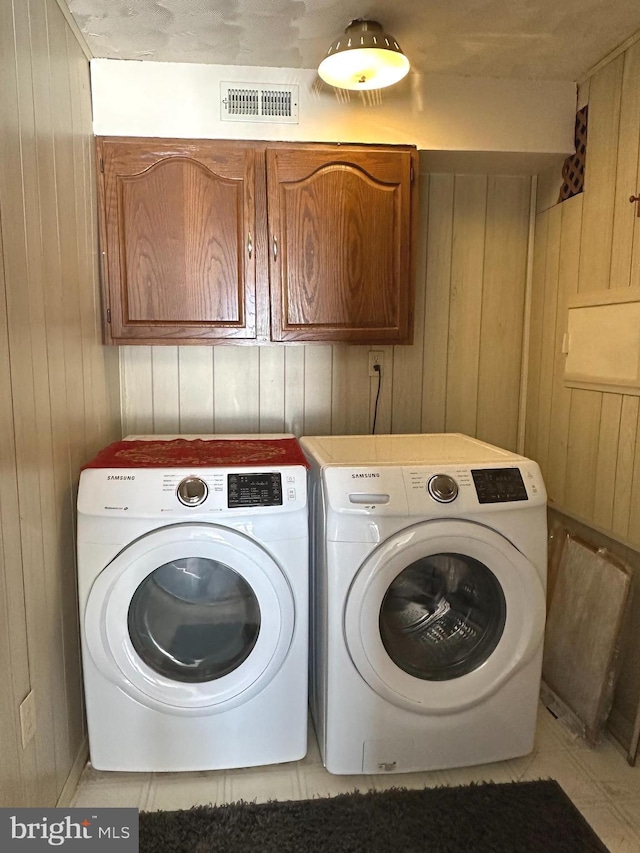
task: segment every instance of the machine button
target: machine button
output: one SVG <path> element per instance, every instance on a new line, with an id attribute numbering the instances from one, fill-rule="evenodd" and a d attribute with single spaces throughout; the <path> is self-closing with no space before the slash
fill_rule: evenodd
<path id="1" fill-rule="evenodd" d="M 455 480 L 448 475 L 442 474 L 437 474 L 430 478 L 427 486 L 429 494 L 437 501 L 443 503 L 448 503 L 454 501 L 458 494 L 458 486 Z"/>
<path id="2" fill-rule="evenodd" d="M 187 477 L 181 481 L 177 488 L 177 497 L 182 504 L 190 507 L 197 506 L 203 503 L 208 494 L 208 488 L 205 482 L 199 477 Z"/>

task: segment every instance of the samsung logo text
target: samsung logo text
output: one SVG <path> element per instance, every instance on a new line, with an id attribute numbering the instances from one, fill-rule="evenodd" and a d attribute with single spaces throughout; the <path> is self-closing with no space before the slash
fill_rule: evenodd
<path id="1" fill-rule="evenodd" d="M 353 479 L 372 478 L 379 478 L 381 473 L 352 473 L 351 476 Z"/>
<path id="2" fill-rule="evenodd" d="M 132 481 L 136 479 L 136 475 L 107 475 L 107 480 L 128 481 Z"/>

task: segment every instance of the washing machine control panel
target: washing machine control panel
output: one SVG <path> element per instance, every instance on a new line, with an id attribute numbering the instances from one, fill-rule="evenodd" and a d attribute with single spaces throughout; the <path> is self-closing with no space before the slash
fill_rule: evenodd
<path id="1" fill-rule="evenodd" d="M 471 469 L 471 471 L 478 499 L 480 504 L 498 503 L 528 500 L 527 492 L 520 469 L 516 467 L 506 468 Z"/>
<path id="2" fill-rule="evenodd" d="M 494 511 L 499 508 L 507 509 L 514 504 L 538 505 L 546 502 L 546 493 L 538 465 L 530 460 L 519 460 L 517 464 L 509 466 L 502 464 L 428 466 L 404 468 L 404 479 L 410 515 L 418 515 L 434 511 L 445 516 L 452 515 L 458 516 L 464 512 Z"/>

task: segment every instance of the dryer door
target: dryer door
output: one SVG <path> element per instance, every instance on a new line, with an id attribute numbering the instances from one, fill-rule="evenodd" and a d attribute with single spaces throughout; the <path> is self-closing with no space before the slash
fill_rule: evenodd
<path id="1" fill-rule="evenodd" d="M 140 538 L 118 554 L 96 579 L 88 599 L 83 625 L 87 647 L 100 672 L 142 704 L 176 714 L 206 714 L 228 709 L 244 701 L 265 687 L 277 673 L 292 642 L 295 614 L 293 593 L 281 568 L 269 554 L 252 539 L 234 530 L 209 524 L 186 524 L 163 527 Z"/>
<path id="2" fill-rule="evenodd" d="M 470 522 L 444 520 L 419 524 L 392 537 L 370 555 L 357 573 L 348 595 L 344 617 L 344 630 L 350 657 L 363 678 L 381 696 L 399 706 L 426 713 L 444 713 L 471 707 L 494 692 L 540 649 L 544 633 L 545 599 L 543 584 L 535 567 L 507 540 L 492 529 Z"/>

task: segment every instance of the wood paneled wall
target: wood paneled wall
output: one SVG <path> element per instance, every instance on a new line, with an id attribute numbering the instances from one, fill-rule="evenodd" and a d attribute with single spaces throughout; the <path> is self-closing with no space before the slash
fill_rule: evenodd
<path id="1" fill-rule="evenodd" d="M 462 431 L 515 451 L 518 435 L 531 180 L 525 177 L 433 174 L 420 176 L 420 208 L 414 345 L 372 348 L 385 353 L 376 431 L 380 433 Z M 244 347 L 122 347 L 123 434 L 292 432 L 298 435 L 370 433 L 378 382 L 368 377 L 368 347 L 343 345 L 267 346 Z"/>
<path id="2" fill-rule="evenodd" d="M 76 588 L 75 539 L 75 496 L 80 465 L 100 447 L 120 435 L 117 352 L 101 347 L 100 335 L 93 153 L 88 62 L 54 0 L 0 0 L 0 629 L 0 806 L 55 806 L 73 767 L 85 756 Z M 23 749 L 18 707 L 31 690 L 35 696 L 36 734 Z"/>
<path id="3" fill-rule="evenodd" d="M 589 114 L 585 192 L 539 212 L 536 221 L 529 383 L 525 451 L 540 463 L 554 507 L 635 548 L 640 548 L 640 422 L 638 418 L 639 397 L 564 387 L 564 359 L 562 343 L 567 326 L 567 298 L 576 293 L 640 285 L 640 219 L 628 198 L 638 193 L 640 141 L 640 41 L 604 67 L 589 82 Z"/>
<path id="4" fill-rule="evenodd" d="M 581 523 L 580 533 L 600 546 L 607 545 L 603 534 L 612 541 L 608 547 L 620 554 L 617 542 L 628 548 L 621 554 L 635 569 L 630 617 L 622 655 L 622 669 L 610 723 L 623 743 L 629 740 L 640 697 L 640 646 L 632 628 L 640 623 L 640 575 L 637 570 L 640 547 L 640 443 L 639 396 L 564 387 L 562 343 L 567 326 L 567 298 L 581 291 L 594 291 L 640 285 L 640 220 L 629 198 L 640 190 L 640 41 L 605 66 L 588 81 L 588 136 L 584 193 L 557 205 L 559 175 L 546 175 L 539 198 L 547 200 L 536 219 L 525 452 L 541 465 L 552 507 Z"/>

